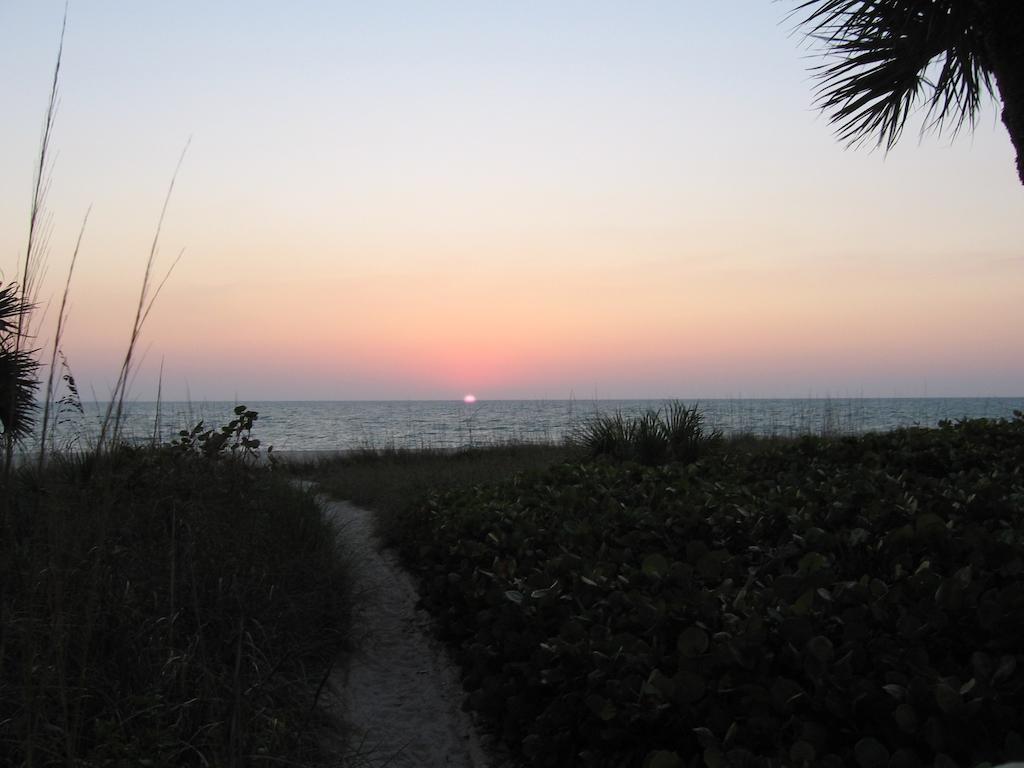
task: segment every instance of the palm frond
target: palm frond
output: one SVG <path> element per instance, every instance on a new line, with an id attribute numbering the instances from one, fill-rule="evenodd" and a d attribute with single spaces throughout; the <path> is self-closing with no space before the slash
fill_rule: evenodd
<path id="1" fill-rule="evenodd" d="M 19 284 L 11 282 L 0 286 L 0 416 L 4 437 L 14 441 L 22 439 L 30 433 L 34 424 L 33 416 L 37 407 L 35 396 L 38 386 L 37 374 L 39 365 L 34 350 L 26 350 L 21 347 L 22 338 L 18 334 L 19 321 L 31 307 L 27 306 Z"/>
<path id="2" fill-rule="evenodd" d="M 809 0 L 798 5 L 794 13 L 803 17 L 800 22 L 809 37 L 823 46 L 825 62 L 811 69 L 818 82 L 816 91 L 817 105 L 827 113 L 841 140 L 855 146 L 873 138 L 876 144 L 890 150 L 900 138 L 910 115 L 920 105 L 926 106 L 923 128 L 940 132 L 948 127 L 954 135 L 966 124 L 973 125 L 983 99 L 994 92 L 980 29 L 981 21 L 976 5 L 968 0 Z"/>
<path id="3" fill-rule="evenodd" d="M 17 320 L 22 311 L 21 297 L 17 283 L 9 283 L 5 285 L 0 284 L 0 339 L 4 339 L 13 334 L 17 326 Z"/>
<path id="4" fill-rule="evenodd" d="M 38 408 L 35 397 L 38 386 L 38 364 L 33 351 L 15 350 L 0 345 L 0 420 L 5 438 L 15 441 L 21 440 L 30 434 L 35 422 L 34 414 Z"/>

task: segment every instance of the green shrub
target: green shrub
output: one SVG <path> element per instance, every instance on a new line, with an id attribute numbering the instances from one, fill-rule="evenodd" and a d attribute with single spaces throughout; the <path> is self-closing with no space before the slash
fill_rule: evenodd
<path id="1" fill-rule="evenodd" d="M 974 421 L 844 439 L 809 438 L 747 450 L 726 450 L 694 465 L 566 464 L 538 477 L 433 496 L 407 515 L 401 551 L 422 577 L 424 599 L 463 666 L 470 704 L 529 764 L 541 766 L 975 766 L 1024 757 L 1024 473 L 1024 418 L 1009 421 Z"/>

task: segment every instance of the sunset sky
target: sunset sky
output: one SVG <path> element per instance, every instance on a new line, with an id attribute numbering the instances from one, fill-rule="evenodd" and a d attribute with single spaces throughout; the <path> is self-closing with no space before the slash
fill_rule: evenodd
<path id="1" fill-rule="evenodd" d="M 161 358 L 167 399 L 402 399 L 622 397 L 1021 395 L 1024 391 L 1024 198 L 996 104 L 987 105 L 973 134 L 919 138 L 915 122 L 894 152 L 844 149 L 813 105 L 809 52 L 785 16 L 795 2 L 411 1 L 175 2 L 72 0 L 68 20 L 49 207 L 52 224 L 40 343 L 51 337 L 60 287 L 83 214 L 93 205 L 75 280 L 65 350 L 86 399 L 109 392 L 126 342 L 149 245 L 177 157 L 191 136 L 161 239 L 161 270 L 185 249 L 146 326 L 134 397 L 153 399 Z M 62 0 L 6 0 L 0 7 L 0 275 L 12 280 L 25 244 L 33 169 L 64 7 Z"/>

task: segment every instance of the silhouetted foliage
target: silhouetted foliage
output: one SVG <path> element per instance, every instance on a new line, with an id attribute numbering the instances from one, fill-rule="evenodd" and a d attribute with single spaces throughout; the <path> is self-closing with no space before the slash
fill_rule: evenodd
<path id="1" fill-rule="evenodd" d="M 633 461 L 650 466 L 672 461 L 693 463 L 722 440 L 722 432 L 716 429 L 706 430 L 704 424 L 704 416 L 696 405 L 688 408 L 681 402 L 671 402 L 663 409 L 649 409 L 638 417 L 631 418 L 619 413 L 608 415 L 598 415 L 583 425 L 573 441 L 593 458 L 601 457 L 618 461 Z"/>
<path id="2" fill-rule="evenodd" d="M 19 318 L 28 312 L 17 284 L 9 283 L 0 287 L 0 418 L 6 440 L 18 440 L 30 433 L 34 422 L 33 415 L 36 409 L 35 394 L 38 387 L 38 364 L 32 351 L 23 349 L 18 343 L 19 335 L 18 330 Z"/>
<path id="3" fill-rule="evenodd" d="M 997 89 L 1004 105 L 1002 117 L 1017 152 L 1017 172 L 1024 183 L 1024 4 L 1017 0 L 809 0 L 798 5 L 795 12 L 810 37 L 823 43 L 825 62 L 812 69 L 818 81 L 818 105 L 829 114 L 841 140 L 855 145 L 870 139 L 889 149 L 899 140 L 909 115 L 920 105 L 925 105 L 925 129 L 958 131 L 966 124 L 973 126 L 983 100 Z"/>

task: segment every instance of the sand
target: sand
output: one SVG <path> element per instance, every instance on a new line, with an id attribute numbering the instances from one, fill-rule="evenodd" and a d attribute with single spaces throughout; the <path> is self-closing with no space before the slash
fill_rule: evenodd
<path id="1" fill-rule="evenodd" d="M 340 765 L 404 768 L 418 766 L 465 768 L 491 768 L 506 764 L 488 743 L 461 707 L 464 697 L 457 670 L 443 645 L 432 636 L 429 615 L 416 607 L 418 598 L 413 577 L 401 567 L 394 552 L 383 548 L 373 531 L 373 513 L 348 503 L 321 500 L 327 512 L 338 522 L 345 549 L 353 559 L 356 602 L 353 618 L 354 649 L 330 679 L 324 707 L 341 730 L 331 740 Z"/>

